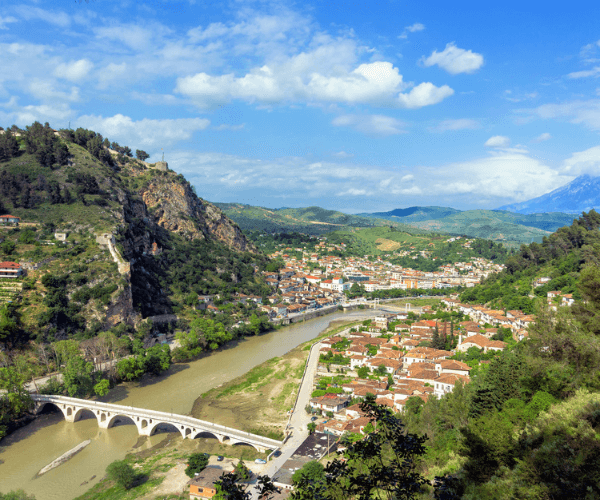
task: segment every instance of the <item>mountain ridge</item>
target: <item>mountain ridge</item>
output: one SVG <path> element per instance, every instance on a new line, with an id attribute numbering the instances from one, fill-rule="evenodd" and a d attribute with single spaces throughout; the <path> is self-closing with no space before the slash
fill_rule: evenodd
<path id="1" fill-rule="evenodd" d="M 497 210 L 505 210 L 518 213 L 525 214 L 560 212 L 578 215 L 584 212 L 600 207 L 600 176 L 592 176 L 588 174 L 584 174 L 577 177 L 568 183 L 550 192 L 538 197 L 522 202 L 502 206 Z"/>

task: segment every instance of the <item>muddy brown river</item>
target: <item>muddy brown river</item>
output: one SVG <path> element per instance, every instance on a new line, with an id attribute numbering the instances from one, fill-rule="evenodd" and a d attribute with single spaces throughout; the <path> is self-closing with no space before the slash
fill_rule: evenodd
<path id="1" fill-rule="evenodd" d="M 34 494 L 37 500 L 68 500 L 80 495 L 103 477 L 108 464 L 125 457 L 133 448 L 139 439 L 135 425 L 118 425 L 109 429 L 98 429 L 95 417 L 87 418 L 74 423 L 66 423 L 61 414 L 54 413 L 41 416 L 32 423 L 0 441 L 0 493 L 15 489 L 24 489 L 27 493 Z M 243 340 L 236 346 L 223 349 L 190 363 L 173 365 L 169 371 L 157 378 L 123 384 L 113 389 L 103 400 L 112 403 L 189 415 L 194 401 L 205 392 L 245 373 L 255 366 L 273 357 L 282 355 L 302 343 L 314 338 L 334 320 L 355 318 L 373 314 L 373 311 L 363 310 L 344 313 L 336 313 L 286 327 L 278 331 Z M 65 463 L 39 477 L 37 473 L 56 458 L 87 439 L 91 439 L 91 444 Z M 157 434 L 149 438 L 138 450 L 148 448 L 164 439 L 164 435 Z"/>

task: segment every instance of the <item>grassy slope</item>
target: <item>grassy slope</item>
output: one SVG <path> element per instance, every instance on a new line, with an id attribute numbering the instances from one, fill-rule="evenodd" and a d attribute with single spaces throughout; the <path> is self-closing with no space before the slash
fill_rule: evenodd
<path id="1" fill-rule="evenodd" d="M 540 241 L 544 236 L 548 236 L 550 232 L 544 230 L 513 223 L 506 221 L 505 213 L 485 210 L 471 210 L 440 219 L 411 223 L 416 227 L 433 231 L 446 232 L 456 234 L 465 234 L 471 237 L 476 237 L 508 242 L 527 243 L 533 241 Z"/>
<path id="2" fill-rule="evenodd" d="M 231 203 L 214 203 L 221 209 L 244 230 L 257 230 L 271 232 L 290 232 L 294 231 L 309 234 L 318 235 L 338 229 L 347 229 L 353 227 L 393 226 L 403 230 L 420 233 L 425 232 L 397 222 L 345 214 L 337 211 L 323 209 L 319 207 L 271 209 L 254 206 Z"/>
<path id="3" fill-rule="evenodd" d="M 427 220 L 439 219 L 456 213 L 460 213 L 461 211 L 453 208 L 432 206 L 422 207 L 418 206 L 404 209 L 397 209 L 386 212 L 380 212 L 369 214 L 358 214 L 363 216 L 379 218 L 409 224 L 407 223 L 416 222 Z"/>
<path id="4" fill-rule="evenodd" d="M 363 250 L 365 254 L 378 254 L 385 251 L 400 250 L 408 250 L 411 246 L 418 250 L 427 248 L 430 243 L 440 240 L 440 236 L 433 234 L 412 234 L 405 232 L 391 229 L 387 226 L 385 227 L 354 229 L 340 230 L 333 232 L 329 239 L 335 238 L 347 242 L 356 241 L 358 246 Z M 392 245 L 395 241 L 396 245 Z"/>

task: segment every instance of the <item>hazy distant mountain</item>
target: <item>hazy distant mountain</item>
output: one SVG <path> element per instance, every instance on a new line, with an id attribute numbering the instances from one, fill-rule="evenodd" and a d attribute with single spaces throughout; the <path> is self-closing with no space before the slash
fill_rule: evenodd
<path id="1" fill-rule="evenodd" d="M 600 207 L 600 177 L 593 177 L 589 175 L 583 175 L 578 177 L 569 183 L 555 190 L 536 198 L 523 202 L 504 206 L 499 208 L 499 210 L 506 210 L 523 214 L 528 214 L 544 212 L 560 212 L 572 214 L 577 214 L 591 209 Z"/>
<path id="2" fill-rule="evenodd" d="M 461 211 L 453 208 L 447 207 L 427 206 L 423 207 L 419 206 L 416 206 L 403 209 L 396 209 L 386 212 L 368 213 L 356 214 L 361 216 L 392 220 L 405 223 L 417 222 L 427 220 L 439 219 L 461 212 Z"/>

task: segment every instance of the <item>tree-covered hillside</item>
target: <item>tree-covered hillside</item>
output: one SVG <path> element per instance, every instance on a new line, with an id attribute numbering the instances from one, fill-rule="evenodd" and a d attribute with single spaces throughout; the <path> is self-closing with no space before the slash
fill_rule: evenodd
<path id="1" fill-rule="evenodd" d="M 506 260 L 506 270 L 501 273 L 492 275 L 480 285 L 466 291 L 461 296 L 461 300 L 470 302 L 489 303 L 495 307 L 506 309 L 520 309 L 529 313 L 533 312 L 536 297 L 545 298 L 548 291 L 560 291 L 566 294 L 573 294 L 574 298 L 580 298 L 580 292 L 577 286 L 582 268 L 587 265 L 597 266 L 600 262 L 600 235 L 598 231 L 600 224 L 600 215 L 592 210 L 574 221 L 572 225 L 561 228 L 538 244 L 523 245 L 517 253 Z M 534 287 L 535 278 L 549 277 L 551 280 L 539 286 Z"/>

